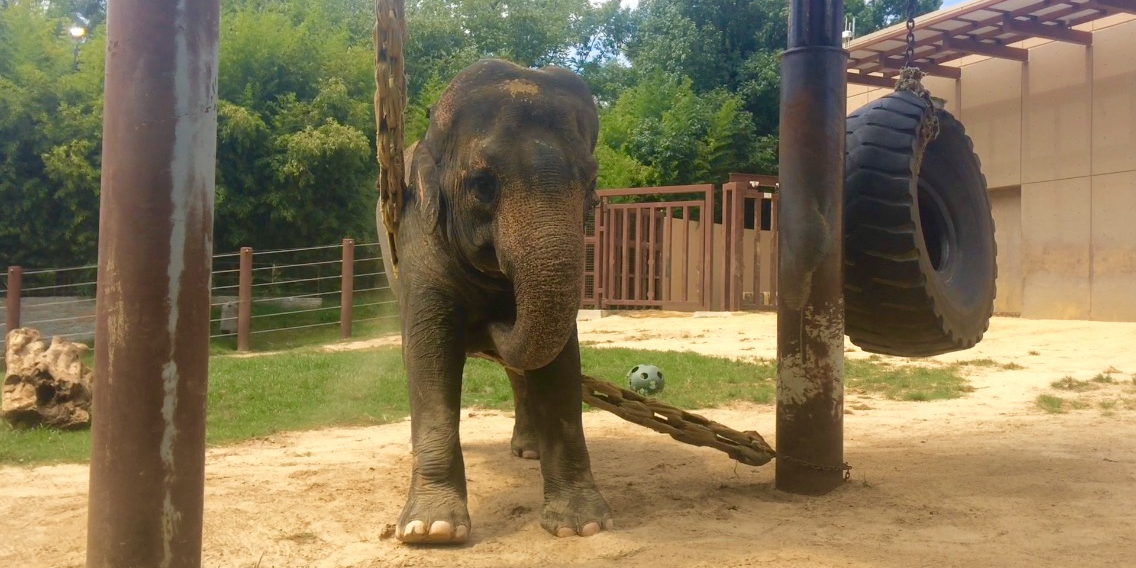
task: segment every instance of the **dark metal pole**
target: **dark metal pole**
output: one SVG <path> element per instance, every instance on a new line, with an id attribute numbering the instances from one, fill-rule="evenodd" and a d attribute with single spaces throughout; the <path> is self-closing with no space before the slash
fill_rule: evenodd
<path id="1" fill-rule="evenodd" d="M 237 351 L 246 353 L 250 348 L 250 341 L 252 306 L 252 286 L 253 252 L 251 247 L 241 247 L 240 252 L 239 278 L 238 285 L 238 308 L 237 331 Z"/>
<path id="2" fill-rule="evenodd" d="M 7 273 L 6 312 L 6 319 L 5 335 L 15 329 L 19 328 L 21 324 L 21 311 L 22 277 L 23 271 L 21 267 L 17 266 L 9 266 Z"/>
<path id="3" fill-rule="evenodd" d="M 341 303 L 340 324 L 341 338 L 349 338 L 352 334 L 353 304 L 354 262 L 354 241 L 350 239 L 343 239 L 341 281 Z"/>
<path id="4" fill-rule="evenodd" d="M 96 334 L 100 338 L 94 366 L 99 385 L 94 391 L 86 567 L 90 568 L 135 567 L 194 568 L 200 567 L 204 484 L 205 417 L 209 344 L 210 289 L 215 171 L 219 0 L 156 2 L 141 0 L 110 0 L 108 15 Z"/>
<path id="5" fill-rule="evenodd" d="M 824 494 L 838 486 L 843 480 L 843 380 L 844 310 L 842 288 L 842 196 L 844 167 L 847 52 L 840 47 L 843 27 L 843 0 L 790 0 L 788 50 L 782 56 L 780 143 L 780 216 L 779 262 L 777 438 L 776 488 L 793 493 Z"/>

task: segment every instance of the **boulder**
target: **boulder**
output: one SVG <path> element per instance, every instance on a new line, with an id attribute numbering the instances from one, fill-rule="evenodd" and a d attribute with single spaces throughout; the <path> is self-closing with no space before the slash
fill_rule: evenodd
<path id="1" fill-rule="evenodd" d="M 69 430 L 87 428 L 91 422 L 90 411 L 92 395 L 93 372 L 80 359 L 89 346 L 53 337 L 49 346 L 45 344 L 39 331 L 31 328 L 18 328 L 10 331 L 6 338 L 5 369 L 0 408 L 0 417 L 14 427 L 23 429 L 40 426 Z"/>

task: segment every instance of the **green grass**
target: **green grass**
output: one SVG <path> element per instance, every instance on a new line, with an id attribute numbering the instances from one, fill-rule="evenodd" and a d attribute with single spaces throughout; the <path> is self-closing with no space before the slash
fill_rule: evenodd
<path id="1" fill-rule="evenodd" d="M 207 444 L 226 444 L 281 432 L 333 426 L 370 425 L 400 420 L 410 413 L 400 348 L 386 347 L 359 351 L 327 352 L 308 349 L 251 357 L 216 356 L 211 358 L 208 403 Z M 583 348 L 582 360 L 585 373 L 623 385 L 627 369 L 646 362 L 662 368 L 667 386 L 657 398 L 683 409 L 708 408 L 739 400 L 765 404 L 774 401 L 776 366 L 771 361 L 741 362 L 686 353 L 623 349 Z M 846 361 L 845 376 L 848 387 L 898 400 L 920 401 L 956 398 L 971 390 L 955 366 L 939 368 L 894 367 L 877 361 Z M 89 431 L 62 433 L 48 430 L 14 431 L 0 424 L 0 463 L 86 462 L 91 448 Z M 465 368 L 462 406 L 506 410 L 513 409 L 511 387 L 504 373 L 496 364 L 471 358 Z"/>
<path id="2" fill-rule="evenodd" d="M 907 401 L 926 401 L 958 398 L 974 390 L 959 372 L 959 366 L 955 365 L 940 367 L 923 367 L 893 366 L 871 361 L 861 361 L 847 360 L 845 364 L 845 379 L 847 387 L 867 393 L 880 394 L 889 399 Z"/>
<path id="3" fill-rule="evenodd" d="M 1038 396 L 1035 402 L 1040 409 L 1046 412 L 1055 414 L 1066 412 L 1065 406 L 1067 402 L 1063 398 L 1052 395 L 1043 394 Z"/>
<path id="4" fill-rule="evenodd" d="M 1093 382 L 1075 379 L 1069 375 L 1055 381 L 1051 382 L 1050 386 L 1055 389 L 1063 390 L 1073 392 L 1084 392 L 1098 388 Z"/>

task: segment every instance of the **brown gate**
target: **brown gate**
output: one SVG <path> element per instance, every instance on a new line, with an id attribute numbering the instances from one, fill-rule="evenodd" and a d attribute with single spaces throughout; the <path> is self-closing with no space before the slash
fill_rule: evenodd
<path id="1" fill-rule="evenodd" d="M 584 306 L 602 309 L 657 308 L 692 311 L 709 308 L 713 243 L 712 223 L 713 209 L 713 185 L 700 185 L 599 191 L 601 202 L 589 219 L 585 238 L 587 261 L 582 302 Z M 619 203 L 619 197 L 652 196 L 656 201 L 636 203 Z"/>

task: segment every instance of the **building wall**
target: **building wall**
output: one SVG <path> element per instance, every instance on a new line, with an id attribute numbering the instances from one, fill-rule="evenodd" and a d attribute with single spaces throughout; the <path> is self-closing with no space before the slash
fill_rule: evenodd
<path id="1" fill-rule="evenodd" d="M 1035 318 L 1136 321 L 1136 52 L 1136 17 L 1120 15 L 1107 18 L 1081 28 L 1094 31 L 1093 47 L 1038 40 L 1019 46 L 1031 48 L 1029 64 L 973 56 L 961 62 L 962 78 L 958 81 L 934 78 L 926 84 L 934 95 L 948 99 L 947 109 L 961 119 L 973 141 L 988 182 L 999 250 L 998 296 L 994 310 Z M 888 89 L 875 89 L 849 85 L 848 111 L 886 94 Z"/>

